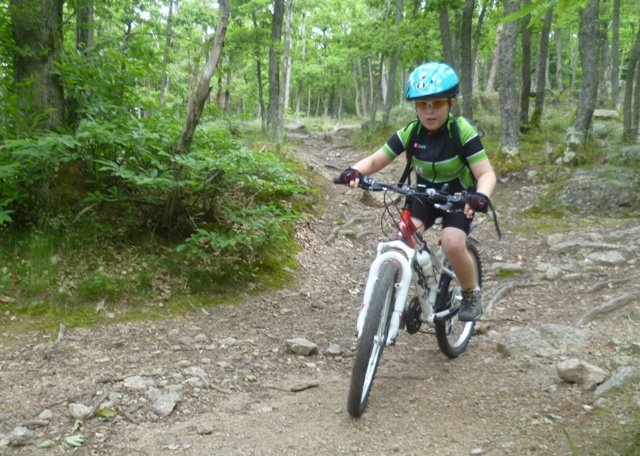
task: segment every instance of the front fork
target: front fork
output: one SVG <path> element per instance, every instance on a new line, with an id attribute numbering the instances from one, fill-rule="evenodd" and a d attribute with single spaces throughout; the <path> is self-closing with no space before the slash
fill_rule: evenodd
<path id="1" fill-rule="evenodd" d="M 402 316 L 409 291 L 413 273 L 411 269 L 411 263 L 416 252 L 401 241 L 379 243 L 377 256 L 371 265 L 364 294 L 363 302 L 361 307 L 356 326 L 358 338 L 361 335 L 370 301 L 376 284 L 379 278 L 380 271 L 382 264 L 388 261 L 395 261 L 400 267 L 400 277 L 394 284 L 396 290 L 389 330 L 386 341 L 386 345 L 392 344 L 397 336 L 400 326 Z"/>

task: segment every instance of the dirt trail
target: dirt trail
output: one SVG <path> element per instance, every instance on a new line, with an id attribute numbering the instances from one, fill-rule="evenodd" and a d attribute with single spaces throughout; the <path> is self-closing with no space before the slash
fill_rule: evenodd
<path id="1" fill-rule="evenodd" d="M 323 189 L 325 212 L 301 226 L 298 235 L 302 247 L 296 283 L 283 289 L 246 297 L 241 305 L 215 307 L 178 320 L 142 322 L 83 330 L 70 330 L 56 347 L 50 347 L 50 334 L 14 335 L 4 332 L 0 348 L 0 454 L 70 454 L 62 440 L 73 435 L 82 435 L 85 441 L 72 453 L 104 455 L 363 455 L 384 454 L 456 456 L 473 455 L 571 455 L 562 428 L 570 429 L 588 413 L 583 405 L 593 403 L 593 394 L 561 381 L 554 372 L 557 357 L 505 356 L 496 349 L 495 336 L 549 323 L 573 325 L 580 314 L 604 300 L 604 292 L 580 295 L 581 281 L 537 280 L 536 269 L 543 262 L 561 262 L 560 255 L 547 250 L 545 234 L 523 230 L 523 210 L 533 203 L 537 187 L 524 181 L 501 182 L 496 198 L 505 239 L 498 241 L 489 220 L 480 227 L 485 274 L 485 304 L 509 280 L 496 277 L 490 266 L 497 261 L 520 263 L 523 271 L 519 279 L 532 285 L 516 287 L 498 302 L 496 310 L 482 322 L 466 353 L 452 361 L 439 352 L 433 331 L 424 330 L 413 336 L 401 332 L 396 345 L 385 352 L 367 411 L 359 420 L 349 417 L 345 405 L 355 345 L 355 319 L 369 261 L 380 235 L 377 223 L 356 228 L 365 234 L 359 238 L 338 236 L 328 243 L 338 220 L 380 210 L 361 203 L 361 194 L 331 185 L 328 179 Z M 330 143 L 320 135 L 300 134 L 295 153 L 317 172 L 329 177 L 367 152 L 341 147 L 352 132 L 338 130 Z M 615 327 L 618 340 L 632 338 L 638 324 L 623 329 L 614 321 L 594 332 L 584 356 L 601 352 L 608 339 L 599 337 Z M 71 403 L 117 411 L 115 418 L 93 417 L 78 427 L 68 411 Z M 297 357 L 287 351 L 286 340 L 301 336 L 318 345 L 318 354 Z M 9 443 L 11 433 L 21 424 L 31 432 L 20 447 Z M 341 354 L 327 354 L 330 345 Z M 599 281 L 612 273 L 604 269 Z"/>

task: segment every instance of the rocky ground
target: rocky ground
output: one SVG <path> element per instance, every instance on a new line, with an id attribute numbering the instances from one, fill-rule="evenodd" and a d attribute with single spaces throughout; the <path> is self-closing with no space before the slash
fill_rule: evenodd
<path id="1" fill-rule="evenodd" d="M 485 314 L 466 353 L 452 361 L 439 352 L 433 331 L 425 327 L 416 335 L 401 333 L 396 345 L 385 351 L 366 413 L 359 419 L 350 418 L 345 408 L 355 344 L 355 321 L 368 266 L 380 234 L 377 218 L 382 208 L 359 192 L 332 186 L 328 178 L 367 153 L 349 145 L 352 132 L 341 130 L 328 137 L 297 131 L 290 134 L 299 140 L 293 152 L 323 177 L 324 211 L 301 225 L 297 234 L 302 248 L 295 283 L 282 289 L 247 295 L 243 303 L 206 308 L 184 318 L 81 329 L 67 328 L 53 344 L 50 334 L 16 334 L 4 327 L 0 335 L 0 454 L 193 455 L 314 455 L 431 454 L 441 456 L 488 455 L 557 455 L 590 454 L 588 448 L 609 431 L 597 428 L 585 435 L 585 426 L 593 426 L 599 410 L 609 410 L 614 392 L 640 378 L 640 267 L 638 260 L 640 228 L 629 220 L 602 220 L 592 216 L 544 220 L 524 217 L 544 187 L 520 176 L 502 177 L 495 199 L 504 238 L 498 241 L 489 218 L 482 221 L 479 231 L 485 277 Z M 291 341 L 302 338 L 311 344 L 311 354 L 296 353 Z M 398 175 L 397 165 L 386 176 Z M 637 391 L 634 406 L 640 407 Z"/>

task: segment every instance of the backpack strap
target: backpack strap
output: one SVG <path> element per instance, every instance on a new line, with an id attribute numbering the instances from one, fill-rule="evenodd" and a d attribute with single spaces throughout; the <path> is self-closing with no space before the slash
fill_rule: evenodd
<path id="1" fill-rule="evenodd" d="M 405 151 L 406 155 L 406 163 L 405 168 L 398 183 L 401 188 L 407 181 L 407 185 L 411 185 L 412 160 L 414 153 L 414 146 L 415 140 L 417 136 L 420 125 L 419 121 L 411 121 L 416 124 L 412 129 L 408 139 Z"/>
<path id="2" fill-rule="evenodd" d="M 476 182 L 474 174 L 471 170 L 470 165 L 466 157 L 463 153 L 463 146 L 459 131 L 458 122 L 459 116 L 454 116 L 454 120 L 451 125 L 450 131 L 453 139 L 456 151 L 460 159 L 467 168 L 469 169 L 471 177 L 473 181 L 473 185 L 475 188 Z"/>

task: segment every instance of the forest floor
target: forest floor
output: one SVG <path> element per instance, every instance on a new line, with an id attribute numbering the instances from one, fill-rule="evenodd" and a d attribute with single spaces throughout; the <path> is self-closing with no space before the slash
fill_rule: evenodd
<path id="1" fill-rule="evenodd" d="M 508 356 L 496 348 L 499 336 L 554 323 L 572 328 L 584 313 L 637 285 L 631 282 L 586 292 L 590 284 L 638 275 L 637 253 L 616 265 L 589 266 L 577 280 L 540 279 L 541 264 L 580 269 L 586 260 L 579 250 L 557 252 L 549 248 L 548 238 L 553 232 L 594 240 L 610 231 L 628 228 L 631 220 L 584 221 L 578 218 L 538 224 L 524 216 L 544 186 L 516 176 L 501 180 L 494 198 L 504 238 L 498 241 L 490 218 L 481 223 L 479 233 L 485 277 L 483 302 L 489 303 L 508 282 L 513 285 L 479 323 L 466 353 L 451 361 L 439 351 L 433 330 L 425 328 L 413 336 L 401 331 L 395 346 L 386 348 L 367 409 L 360 419 L 351 418 L 345 408 L 355 347 L 355 322 L 367 272 L 376 244 L 382 237 L 377 219 L 382 208 L 368 204 L 360 191 L 332 185 L 330 177 L 368 153 L 349 144 L 354 131 L 338 130 L 329 136 L 298 131 L 291 134 L 298 140 L 292 152 L 322 177 L 324 209 L 298 228 L 299 268 L 293 272 L 295 280 L 280 290 L 249 290 L 239 304 L 210 307 L 178 319 L 145 321 L 83 329 L 69 328 L 59 341 L 52 345 L 50 333 L 15 334 L 5 328 L 0 336 L 0 454 L 193 455 L 364 455 L 383 454 L 455 456 L 476 455 L 571 455 L 601 437 L 597 432 L 583 432 L 587 423 L 593 423 L 594 393 L 559 379 L 554 365 L 569 354 Z M 627 318 L 622 310 L 602 316 L 583 328 L 589 336 L 580 358 L 602 365 L 630 343 L 638 342 L 640 319 Z M 317 353 L 305 356 L 290 353 L 287 340 L 303 337 L 318 346 Z M 494 272 L 493 263 L 519 263 L 521 271 L 505 278 Z M 350 220 L 364 220 L 337 235 L 335 227 Z M 382 174 L 390 179 L 399 175 L 398 164 Z M 92 416 L 97 407 L 101 415 L 77 421 L 69 414 Z"/>

